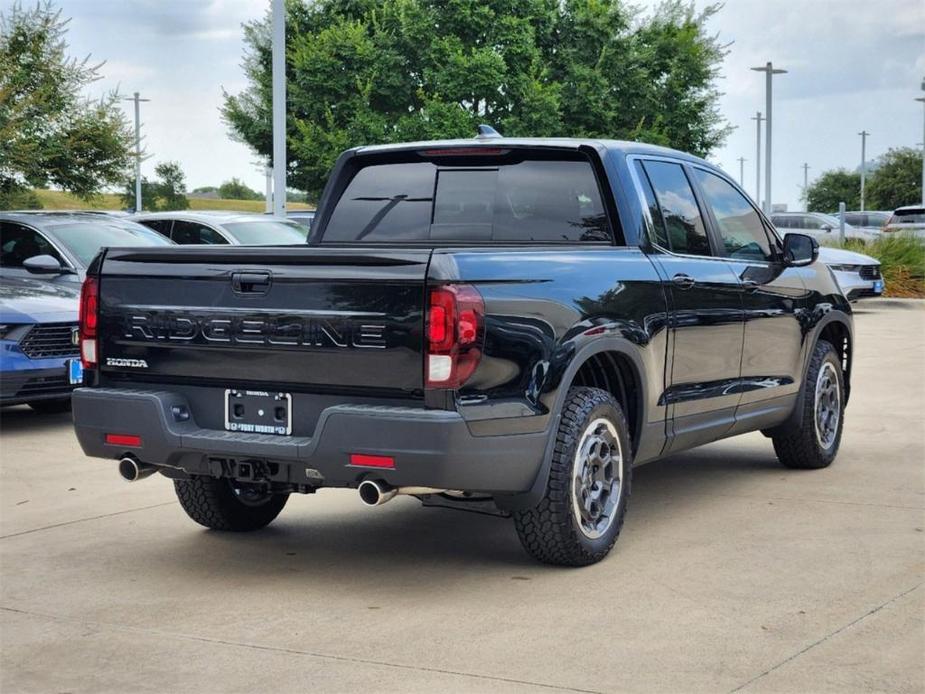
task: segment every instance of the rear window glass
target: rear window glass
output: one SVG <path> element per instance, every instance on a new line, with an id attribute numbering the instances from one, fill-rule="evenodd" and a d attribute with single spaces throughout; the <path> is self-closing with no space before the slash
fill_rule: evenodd
<path id="1" fill-rule="evenodd" d="M 896 211 L 891 221 L 894 224 L 925 224 L 925 209 L 915 209 L 911 210 Z"/>
<path id="2" fill-rule="evenodd" d="M 504 160 L 496 164 L 483 165 L 486 160 L 480 157 L 478 165 L 447 165 L 429 161 L 370 165 L 359 170 L 348 185 L 335 207 L 322 239 L 328 243 L 428 242 L 576 242 L 611 241 L 611 235 L 600 192 L 591 164 L 586 160 L 536 159 Z"/>

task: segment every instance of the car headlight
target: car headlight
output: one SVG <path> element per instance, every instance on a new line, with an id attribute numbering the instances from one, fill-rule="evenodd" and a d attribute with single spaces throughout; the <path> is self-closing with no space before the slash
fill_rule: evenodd
<path id="1" fill-rule="evenodd" d="M 16 324 L 0 324 L 0 339 L 5 339 L 6 335 L 10 332 L 15 328 L 18 327 Z"/>
<path id="2" fill-rule="evenodd" d="M 829 266 L 833 271 L 846 272 L 858 272 L 860 266 L 854 265 L 831 265 Z"/>

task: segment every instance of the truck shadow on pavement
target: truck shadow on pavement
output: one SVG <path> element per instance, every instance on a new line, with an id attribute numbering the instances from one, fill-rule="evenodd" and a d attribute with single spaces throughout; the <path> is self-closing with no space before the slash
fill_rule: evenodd
<path id="1" fill-rule="evenodd" d="M 180 572 L 197 581 L 217 580 L 231 572 L 241 581 L 272 580 L 274 586 L 285 585 L 287 576 L 305 589 L 312 583 L 337 591 L 377 591 L 389 585 L 438 592 L 496 575 L 508 579 L 528 580 L 549 571 L 570 571 L 537 564 L 521 549 L 511 519 L 436 508 L 424 508 L 414 499 L 400 498 L 375 509 L 341 506 L 312 510 L 312 496 L 305 498 L 293 497 L 275 524 L 259 532 L 238 535 L 195 530 L 175 536 L 176 525 L 161 533 L 149 552 L 164 552 L 164 559 L 151 565 L 169 566 L 172 573 Z M 668 534 L 680 516 L 693 517 L 718 503 L 716 496 L 747 495 L 755 482 L 794 474 L 781 469 L 769 445 L 767 453 L 708 447 L 636 468 L 633 494 L 627 520 L 613 554 L 604 564 L 619 562 L 622 555 L 640 551 L 660 525 Z"/>
<path id="2" fill-rule="evenodd" d="M 38 433 L 44 430 L 59 430 L 63 426 L 72 426 L 72 417 L 70 412 L 54 414 L 43 414 L 35 411 L 26 406 L 11 406 L 0 409 L 0 432 L 19 433 Z"/>

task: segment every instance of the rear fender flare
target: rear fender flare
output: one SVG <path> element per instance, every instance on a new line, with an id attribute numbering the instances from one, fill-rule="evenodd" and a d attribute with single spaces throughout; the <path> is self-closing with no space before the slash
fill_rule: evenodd
<path id="1" fill-rule="evenodd" d="M 598 338 L 578 349 L 565 370 L 559 383 L 558 390 L 546 433 L 547 439 L 543 459 L 536 478 L 530 490 L 521 494 L 511 495 L 496 495 L 495 504 L 504 511 L 517 511 L 535 506 L 544 495 L 552 462 L 552 458 L 563 407 L 569 390 L 579 370 L 590 357 L 603 352 L 616 352 L 628 358 L 634 370 L 638 387 L 637 398 L 638 413 L 635 432 L 629 432 L 632 439 L 636 440 L 646 419 L 647 387 L 642 359 L 639 354 L 639 347 L 629 340 L 621 337 L 610 336 Z"/>

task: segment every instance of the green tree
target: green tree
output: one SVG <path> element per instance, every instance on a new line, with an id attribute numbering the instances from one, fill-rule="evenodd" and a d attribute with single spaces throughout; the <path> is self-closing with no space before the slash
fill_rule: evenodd
<path id="1" fill-rule="evenodd" d="M 155 168 L 156 180 L 152 182 L 142 176 L 142 204 L 143 210 L 154 211 L 167 211 L 189 209 L 189 202 L 185 192 L 185 177 L 178 162 L 161 162 Z M 135 208 L 135 179 L 131 178 L 127 182 L 121 197 L 123 204 L 129 208 Z"/>
<path id="2" fill-rule="evenodd" d="M 869 209 L 892 210 L 902 206 L 918 203 L 922 198 L 922 150 L 906 147 L 891 149 L 879 159 L 877 167 L 866 183 L 865 194 L 865 205 Z"/>
<path id="3" fill-rule="evenodd" d="M 264 197 L 252 189 L 251 189 L 236 177 L 233 177 L 230 181 L 226 181 L 219 186 L 218 191 L 220 198 L 224 199 L 245 200 L 257 200 Z"/>
<path id="4" fill-rule="evenodd" d="M 621 0 L 291 0 L 287 4 L 287 101 L 288 179 L 291 186 L 317 196 L 338 153 L 347 148 L 364 144 L 449 137 L 473 137 L 477 123 L 489 123 L 508 136 L 578 136 L 641 139 L 705 155 L 722 142 L 729 130 L 718 114 L 716 80 L 725 49 L 704 27 L 718 6 L 696 12 L 691 1 L 667 0 L 646 18 Z M 245 25 L 244 69 L 250 85 L 238 95 L 226 94 L 222 113 L 234 137 L 266 157 L 271 153 L 271 70 L 269 18 Z"/>
<path id="5" fill-rule="evenodd" d="M 858 210 L 860 205 L 860 173 L 843 169 L 836 169 L 825 172 L 812 182 L 804 193 L 803 198 L 808 210 L 827 213 L 837 211 L 840 202 L 845 202 L 848 210 Z"/>
<path id="6" fill-rule="evenodd" d="M 17 1 L 6 14 L 0 15 L 0 208 L 14 206 L 28 187 L 56 186 L 87 199 L 122 180 L 130 160 L 132 136 L 115 92 L 109 92 L 97 101 L 83 97 L 86 88 L 100 77 L 98 64 L 68 58 L 65 37 L 68 21 L 48 2 L 40 2 L 27 10 Z"/>

